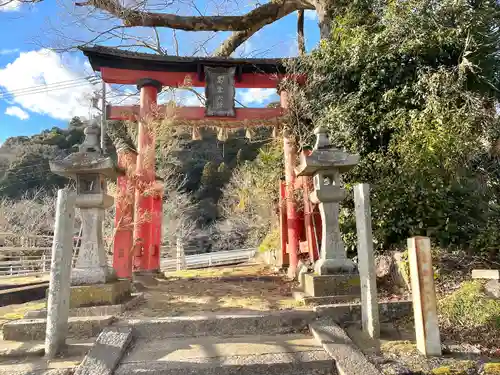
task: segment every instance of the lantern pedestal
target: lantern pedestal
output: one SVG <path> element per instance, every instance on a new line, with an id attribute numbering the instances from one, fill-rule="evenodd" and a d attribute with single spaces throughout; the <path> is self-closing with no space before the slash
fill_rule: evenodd
<path id="1" fill-rule="evenodd" d="M 76 206 L 80 209 L 82 224 L 82 234 L 81 243 L 71 275 L 71 292 L 70 303 L 71 307 L 89 306 L 118 303 L 129 297 L 131 289 L 129 282 L 118 282 L 114 273 L 108 266 L 106 250 L 104 246 L 103 231 L 104 210 L 114 205 L 114 198 L 108 195 L 105 178 L 115 179 L 119 174 L 111 158 L 102 154 L 99 144 L 99 128 L 93 124 L 85 129 L 85 140 L 79 147 L 79 151 L 72 154 L 64 159 L 51 162 L 51 171 L 57 174 L 74 179 L 77 183 Z"/>
<path id="2" fill-rule="evenodd" d="M 119 280 L 100 284 L 75 286 L 71 287 L 70 302 L 70 308 L 76 308 L 94 306 L 118 305 L 130 299 L 131 295 L 131 284 L 129 280 Z"/>
<path id="3" fill-rule="evenodd" d="M 114 279 L 112 271 L 108 269 L 106 252 L 104 248 L 102 234 L 102 227 L 104 216 L 104 210 L 100 208 L 81 208 L 82 232 L 82 239 L 80 248 L 76 259 L 75 266 L 71 273 L 71 285 L 85 285 L 105 283 Z"/>
<path id="4" fill-rule="evenodd" d="M 358 274 L 319 275 L 313 274 L 304 274 L 302 282 L 304 292 L 306 296 L 315 297 L 327 297 L 334 296 L 337 301 L 343 300 L 347 301 L 360 298 L 360 279 Z"/>
<path id="5" fill-rule="evenodd" d="M 358 162 L 360 156 L 347 153 L 334 147 L 330 143 L 324 129 L 318 127 L 314 132 L 316 136 L 316 143 L 311 154 L 302 154 L 300 164 L 296 171 L 297 176 L 312 176 L 314 189 L 309 196 L 311 202 L 318 205 L 321 216 L 321 242 L 319 259 L 314 264 L 314 274 L 303 274 L 300 281 L 305 295 L 304 300 L 308 297 L 324 297 L 340 300 L 358 299 L 360 295 L 360 281 L 356 264 L 347 257 L 339 225 L 340 202 L 345 198 L 346 192 L 341 185 L 341 174 L 346 172 L 355 166 Z"/>

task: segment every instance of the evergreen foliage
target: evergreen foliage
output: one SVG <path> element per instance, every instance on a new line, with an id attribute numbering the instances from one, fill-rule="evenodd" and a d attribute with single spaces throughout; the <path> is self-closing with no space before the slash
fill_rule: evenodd
<path id="1" fill-rule="evenodd" d="M 500 66 L 499 61 L 500 6 L 494 1 L 448 0 L 411 0 L 407 1 L 356 1 L 349 3 L 337 17 L 331 38 L 323 41 L 312 54 L 303 58 L 295 69 L 309 78 L 305 87 L 292 89 L 292 129 L 301 145 L 310 143 L 312 139 L 303 136 L 319 125 L 327 126 L 334 144 L 361 155 L 361 164 L 345 177 L 345 185 L 350 190 L 354 182 L 369 182 L 372 186 L 372 208 L 374 236 L 379 250 L 403 243 L 408 236 L 429 235 L 439 246 L 485 249 L 497 246 L 499 238 L 499 161 L 500 129 L 497 111 L 499 92 Z M 342 225 L 348 247 L 355 249 L 354 207 L 351 197 L 343 203 Z"/>

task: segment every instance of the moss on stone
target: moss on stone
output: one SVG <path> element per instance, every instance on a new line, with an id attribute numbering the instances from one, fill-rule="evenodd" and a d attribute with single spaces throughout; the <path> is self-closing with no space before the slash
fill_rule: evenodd
<path id="1" fill-rule="evenodd" d="M 486 363 L 484 366 L 484 374 L 487 375 L 500 375 L 500 362 L 489 362 L 491 363 Z"/>
<path id="2" fill-rule="evenodd" d="M 448 366 L 442 366 L 432 370 L 431 373 L 433 375 L 448 375 L 455 374 L 452 369 Z"/>
<path id="3" fill-rule="evenodd" d="M 44 309 L 46 306 L 46 300 L 41 300 L 37 301 L 28 302 L 23 304 L 11 305 L 5 306 L 0 308 L 0 319 L 5 320 L 13 320 L 22 319 L 27 312 L 32 311 Z"/>
<path id="4" fill-rule="evenodd" d="M 130 282 L 123 280 L 121 281 L 105 284 L 101 284 L 82 286 L 76 286 L 71 288 L 70 304 L 70 308 L 84 307 L 106 305 L 112 305 L 120 303 L 125 299 L 130 296 Z"/>
<path id="5" fill-rule="evenodd" d="M 455 292 L 439 301 L 438 306 L 440 315 L 449 325 L 457 327 L 465 327 L 469 328 L 474 327 L 486 326 L 490 325 L 500 329 L 500 300 L 491 299 L 486 296 L 483 291 L 483 281 L 475 280 L 465 282 Z"/>
<path id="6" fill-rule="evenodd" d="M 394 353 L 394 354 L 415 352 L 416 350 L 416 344 L 410 341 L 407 341 L 399 340 L 397 341 L 392 341 L 386 342 L 381 345 L 381 348 L 382 352 Z"/>
<path id="7" fill-rule="evenodd" d="M 353 277 L 349 279 L 348 278 L 347 284 L 350 286 L 360 286 L 361 282 L 360 284 L 360 278 L 356 276 L 357 277 Z"/>
<path id="8" fill-rule="evenodd" d="M 467 375 L 469 371 L 475 367 L 474 361 L 466 360 L 462 361 L 459 361 L 449 365 L 445 366 L 441 366 L 432 370 L 430 374 L 433 375 Z"/>

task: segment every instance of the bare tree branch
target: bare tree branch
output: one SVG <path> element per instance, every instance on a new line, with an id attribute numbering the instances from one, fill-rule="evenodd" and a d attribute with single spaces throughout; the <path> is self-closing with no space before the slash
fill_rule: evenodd
<path id="1" fill-rule="evenodd" d="M 188 31 L 243 31 L 255 27 L 255 23 L 263 25 L 269 24 L 295 11 L 302 9 L 315 9 L 311 3 L 305 0 L 272 0 L 268 3 L 264 4 L 245 14 L 240 16 L 180 16 L 175 14 L 151 12 L 128 8 L 121 5 L 118 0 L 91 0 L 81 3 L 76 3 L 77 6 L 91 6 L 109 13 L 114 16 L 122 20 L 124 26 L 129 27 L 164 27 Z"/>
<path id="2" fill-rule="evenodd" d="M 180 56 L 179 49 L 179 44 L 176 31 L 174 28 L 172 31 L 173 35 L 172 36 L 174 42 L 175 48 L 176 56 Z"/>
<path id="3" fill-rule="evenodd" d="M 260 22 L 254 23 L 251 27 L 246 30 L 234 32 L 229 38 L 225 40 L 213 54 L 214 56 L 223 57 L 229 57 L 233 52 L 253 35 L 262 28 L 270 23 L 272 23 L 283 17 L 287 15 L 288 13 L 277 17 L 270 22 L 266 18 Z M 299 36 L 299 51 L 301 51 L 300 42 L 304 43 L 304 34 L 303 30 L 304 26 L 304 9 L 314 9 L 314 7 L 309 8 L 305 8 L 299 9 L 298 32 L 300 35 L 300 21 L 302 24 L 302 40 Z M 305 52 L 305 43 L 303 48 Z M 299 16 L 302 12 L 302 17 Z"/>
<path id="4" fill-rule="evenodd" d="M 297 36 L 298 50 L 300 55 L 304 55 L 306 52 L 305 44 L 304 29 L 304 10 L 299 10 L 298 12 L 297 27 Z"/>
<path id="5" fill-rule="evenodd" d="M 228 57 L 241 45 L 259 30 L 262 28 L 258 26 L 251 29 L 243 31 L 239 31 L 234 33 L 227 39 L 223 42 L 213 54 L 213 56 L 222 57 Z"/>

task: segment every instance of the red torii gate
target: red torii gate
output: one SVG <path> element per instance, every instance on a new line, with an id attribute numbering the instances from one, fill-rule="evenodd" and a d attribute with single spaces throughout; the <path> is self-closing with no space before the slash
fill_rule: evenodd
<path id="1" fill-rule="evenodd" d="M 202 87 L 206 85 L 204 67 L 235 67 L 234 88 L 276 88 L 279 82 L 286 77 L 300 81 L 304 78 L 287 75 L 282 59 L 237 59 L 163 56 L 125 51 L 114 48 L 96 46 L 79 48 L 88 57 L 94 71 L 99 71 L 104 82 L 112 84 L 135 84 L 140 91 L 140 106 L 107 106 L 106 116 L 108 120 L 138 120 L 138 143 L 137 156 L 129 150 L 117 149 L 118 165 L 130 172 L 118 180 L 118 195 L 116 199 L 115 236 L 113 254 L 113 266 L 119 278 L 131 278 L 133 269 L 138 272 L 158 272 L 160 267 L 162 188 L 161 183 L 149 189 L 144 188 L 155 183 L 154 148 L 155 138 L 147 129 L 147 121 L 160 116 L 167 116 L 181 122 L 188 122 L 193 126 L 220 126 L 222 121 L 227 129 L 275 124 L 282 119 L 287 107 L 287 92 L 280 92 L 281 108 L 235 108 L 232 116 L 207 116 L 204 107 L 173 107 L 157 105 L 157 96 L 163 86 L 180 87 Z M 288 137 L 284 136 L 285 182 L 281 182 L 281 200 L 280 209 L 282 266 L 288 265 L 294 274 L 297 265 L 299 252 L 307 252 L 312 259 L 317 259 L 320 234 L 314 233 L 319 215 L 314 215 L 314 209 L 308 199 L 308 188 L 312 182 L 303 177 L 296 180 L 294 169 L 297 153 Z M 298 212 L 296 203 L 292 197 L 296 188 L 304 188 L 304 210 Z M 149 220 L 140 220 L 146 211 L 152 213 Z"/>

